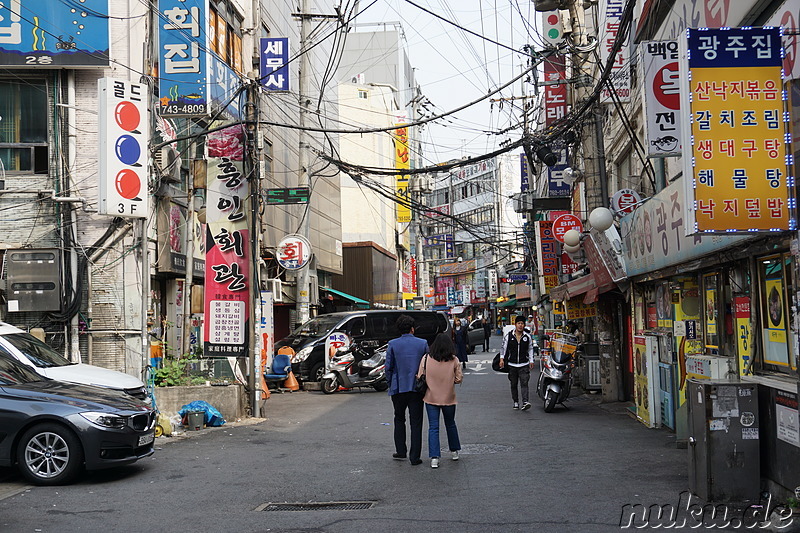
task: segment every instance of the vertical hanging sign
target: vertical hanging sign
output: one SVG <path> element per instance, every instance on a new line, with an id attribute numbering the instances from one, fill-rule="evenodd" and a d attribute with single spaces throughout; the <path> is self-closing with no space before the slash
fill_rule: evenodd
<path id="1" fill-rule="evenodd" d="M 290 87 L 290 81 L 288 64 L 289 60 L 289 40 L 286 36 L 276 38 L 261 38 L 260 43 L 260 79 L 262 88 L 267 91 L 289 91 Z"/>
<path id="2" fill-rule="evenodd" d="M 645 108 L 647 128 L 647 150 L 650 157 L 680 156 L 682 147 L 681 130 L 679 64 L 679 45 L 677 41 L 644 41 L 640 48 L 644 72 Z"/>
<path id="3" fill-rule="evenodd" d="M 558 272 L 559 268 L 558 261 L 558 244 L 553 233 L 553 222 L 549 221 L 535 221 L 536 226 L 537 256 L 539 268 L 540 294 L 548 294 L 551 289 L 558 285 Z"/>
<path id="4" fill-rule="evenodd" d="M 99 173 L 99 213 L 123 217 L 143 218 L 148 216 L 148 155 L 147 144 L 149 136 L 149 122 L 146 103 L 148 92 L 146 86 L 110 78 L 100 78 L 98 82 L 99 108 L 99 156 L 98 161 Z"/>
<path id="5" fill-rule="evenodd" d="M 631 84 L 628 49 L 628 36 L 614 56 L 609 83 L 602 90 L 600 97 L 600 103 L 610 103 L 616 100 L 623 102 L 630 102 Z M 600 14 L 598 18 L 601 23 L 600 32 L 600 48 L 601 64 L 604 68 L 608 61 L 619 31 L 625 4 L 624 0 L 600 0 Z M 615 94 L 612 94 L 612 88 Z"/>
<path id="6" fill-rule="evenodd" d="M 565 56 L 556 54 L 548 57 L 544 60 L 544 80 L 545 84 L 544 93 L 545 117 L 545 126 L 548 127 L 556 121 L 564 117 L 567 111 L 567 92 L 566 69 L 566 60 Z"/>
<path id="7" fill-rule="evenodd" d="M 158 0 L 159 17 L 155 17 L 158 24 L 159 50 L 159 113 L 163 116 L 203 116 L 208 114 L 208 77 L 207 66 L 209 62 L 208 23 L 208 0 Z"/>
<path id="8" fill-rule="evenodd" d="M 404 175 L 398 174 L 396 177 L 396 197 L 397 201 L 396 216 L 396 222 L 403 223 L 411 222 L 411 209 L 410 209 L 408 188 L 409 182 L 409 175 Z M 396 169 L 401 170 L 410 169 L 410 164 L 408 130 L 406 126 L 395 124 L 399 127 L 395 131 L 395 163 Z"/>
<path id="9" fill-rule="evenodd" d="M 243 146 L 243 133 L 241 125 L 232 127 L 210 134 L 207 146 L 208 151 L 206 249 L 204 345 L 204 354 L 209 357 L 244 357 L 247 353 L 247 336 L 249 316 L 249 267 L 250 241 L 246 213 L 249 191 L 248 183 L 243 173 L 243 151 L 236 148 Z"/>
<path id="10" fill-rule="evenodd" d="M 702 232 L 728 233 L 733 232 L 763 232 L 795 229 L 796 224 L 789 212 L 794 210 L 793 179 L 787 168 L 786 123 L 789 119 L 783 112 L 785 93 L 782 89 L 782 28 L 721 28 L 717 29 L 687 29 L 683 41 L 681 107 L 687 114 L 684 121 L 684 172 L 687 197 L 687 235 Z"/>

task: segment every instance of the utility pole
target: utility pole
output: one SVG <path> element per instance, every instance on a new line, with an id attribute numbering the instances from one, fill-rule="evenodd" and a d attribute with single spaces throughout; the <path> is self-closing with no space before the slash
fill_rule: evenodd
<path id="1" fill-rule="evenodd" d="M 183 294 L 183 336 L 180 356 L 191 353 L 191 337 L 190 333 L 191 325 L 191 290 L 193 283 L 194 241 L 194 195 L 195 191 L 194 180 L 194 167 L 188 174 L 186 186 L 187 196 L 187 209 L 185 242 L 186 258 Z"/>
<path id="2" fill-rule="evenodd" d="M 258 131 L 258 114 L 257 110 L 258 86 L 253 80 L 248 80 L 246 92 L 247 97 L 244 111 L 245 127 L 246 156 L 243 161 L 244 167 L 244 173 L 248 180 L 250 203 L 247 215 L 248 221 L 247 226 L 250 230 L 250 267 L 251 273 L 249 287 L 249 299 L 250 303 L 248 317 L 250 325 L 247 332 L 248 358 L 248 385 L 250 393 L 251 416 L 260 417 L 260 389 L 257 390 L 260 367 L 257 363 L 260 359 L 260 355 L 256 352 L 258 346 L 256 330 L 258 326 L 255 319 L 262 315 L 256 312 L 256 307 L 261 305 L 259 278 L 259 263 L 260 259 L 259 238 L 261 227 L 259 216 L 259 202 L 261 186 L 260 182 L 258 145 L 257 141 Z"/>
<path id="3" fill-rule="evenodd" d="M 314 19 L 340 19 L 338 15 L 313 14 L 308 12 L 308 0 L 301 0 L 300 12 L 292 15 L 300 19 L 300 42 L 299 103 L 300 110 L 299 119 L 299 154 L 298 158 L 299 174 L 299 186 L 311 188 L 311 184 L 309 168 L 310 164 L 309 150 L 310 146 L 310 135 L 306 129 L 310 110 L 311 99 L 308 93 L 310 86 L 310 73 L 309 44 L 308 40 L 309 32 L 309 23 Z M 309 282 L 313 261 L 309 261 L 308 265 L 298 271 L 296 277 L 296 301 L 297 323 L 302 324 L 310 318 L 310 291 Z M 301 204 L 305 209 L 301 223 L 300 233 L 309 243 L 311 213 L 313 194 L 309 194 L 309 204 Z"/>

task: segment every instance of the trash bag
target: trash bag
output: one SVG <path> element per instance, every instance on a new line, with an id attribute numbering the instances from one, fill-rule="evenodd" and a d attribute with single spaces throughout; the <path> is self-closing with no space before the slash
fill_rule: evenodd
<path id="1" fill-rule="evenodd" d="M 195 401 L 182 406 L 178 413 L 181 418 L 190 412 L 196 411 L 200 411 L 204 412 L 204 422 L 207 427 L 215 427 L 222 426 L 226 421 L 218 410 L 205 401 Z"/>

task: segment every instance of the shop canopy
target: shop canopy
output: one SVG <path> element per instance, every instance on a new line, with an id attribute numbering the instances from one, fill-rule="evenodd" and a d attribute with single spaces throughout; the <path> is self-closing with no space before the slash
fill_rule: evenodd
<path id="1" fill-rule="evenodd" d="M 509 300 L 497 304 L 496 307 L 499 308 L 512 307 L 516 305 L 518 300 L 514 299 L 509 299 Z"/>
<path id="2" fill-rule="evenodd" d="M 321 287 L 322 290 L 329 292 L 354 303 L 359 307 L 369 308 L 369 302 L 359 298 L 335 289 L 325 287 Z"/>
<path id="3" fill-rule="evenodd" d="M 565 301 L 585 294 L 584 303 L 588 305 L 597 301 L 598 295 L 615 287 L 614 283 L 598 286 L 596 277 L 592 272 L 581 277 L 555 287 L 549 291 L 551 299 L 561 301 Z"/>

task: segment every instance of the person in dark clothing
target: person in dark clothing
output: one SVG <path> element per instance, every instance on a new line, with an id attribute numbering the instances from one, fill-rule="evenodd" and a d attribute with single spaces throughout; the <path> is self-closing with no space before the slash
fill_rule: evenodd
<path id="1" fill-rule="evenodd" d="M 333 295 L 330 293 L 326 293 L 321 303 L 321 307 L 320 314 L 327 314 L 332 313 L 336 311 Z"/>
<path id="2" fill-rule="evenodd" d="M 481 324 L 483 328 L 484 332 L 484 346 L 483 351 L 488 353 L 489 349 L 489 344 L 491 335 L 491 331 L 492 327 L 488 320 L 483 316 Z"/>
<path id="3" fill-rule="evenodd" d="M 423 409 L 424 411 L 423 395 L 414 390 L 415 379 L 423 356 L 429 352 L 428 344 L 425 340 L 414 336 L 414 319 L 404 314 L 397 318 L 396 324 L 401 336 L 389 342 L 386 356 L 385 367 L 386 378 L 389 385 L 388 393 L 392 399 L 394 410 L 394 440 L 396 451 L 392 457 L 399 461 L 408 457 L 412 465 L 421 465 Z M 406 437 L 406 410 L 408 410 L 411 434 L 410 439 L 410 448 L 407 448 Z"/>
<path id="4" fill-rule="evenodd" d="M 456 348 L 456 354 L 459 360 L 462 364 L 462 368 L 466 368 L 466 362 L 468 361 L 467 352 L 467 327 L 461 324 L 461 318 L 456 318 L 452 330 L 453 334 L 452 338 Z"/>
<path id="5" fill-rule="evenodd" d="M 530 409 L 528 382 L 529 384 L 531 370 L 535 364 L 534 353 L 534 344 L 531 335 L 525 331 L 525 316 L 516 316 L 515 321 L 515 329 L 504 335 L 502 345 L 499 364 L 501 368 L 508 364 L 508 377 L 510 381 L 513 404 L 513 409 L 520 409 L 518 385 L 521 391 L 522 399 L 522 410 Z"/>

